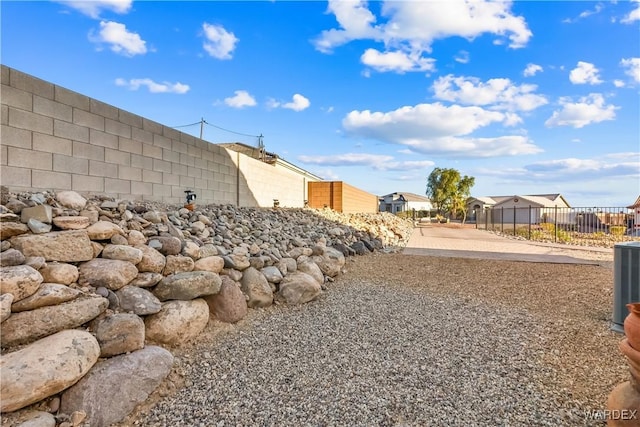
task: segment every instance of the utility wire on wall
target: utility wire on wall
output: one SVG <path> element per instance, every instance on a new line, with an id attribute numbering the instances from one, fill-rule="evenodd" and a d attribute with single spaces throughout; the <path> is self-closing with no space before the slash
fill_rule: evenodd
<path id="1" fill-rule="evenodd" d="M 209 123 L 203 118 L 202 117 L 200 121 L 190 124 L 178 126 L 173 126 L 174 129 L 187 127 L 194 126 L 200 124 L 200 139 L 204 138 L 203 137 L 203 125 L 205 124 L 214 128 L 227 132 L 243 136 L 258 138 L 258 144 L 261 145 L 263 136 L 262 134 L 258 135 L 253 135 L 234 131 Z"/>

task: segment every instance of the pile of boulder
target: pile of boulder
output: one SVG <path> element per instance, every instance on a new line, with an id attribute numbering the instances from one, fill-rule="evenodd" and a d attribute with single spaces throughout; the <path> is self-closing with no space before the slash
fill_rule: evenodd
<path id="1" fill-rule="evenodd" d="M 377 251 L 395 251 L 407 243 L 413 224 L 389 214 L 345 215 L 330 210 L 237 208 L 231 205 L 209 205 L 191 209 L 152 202 L 132 202 L 103 196 L 87 198 L 73 191 L 12 194 L 4 187 L 0 193 L 0 343 L 1 413 L 16 415 L 20 426 L 108 426 L 122 420 L 150 395 L 170 373 L 173 363 L 172 349 L 197 337 L 212 319 L 233 324 L 245 316 L 248 309 L 266 307 L 275 304 L 302 304 L 316 299 L 338 275 L 344 272 L 345 257 Z"/>

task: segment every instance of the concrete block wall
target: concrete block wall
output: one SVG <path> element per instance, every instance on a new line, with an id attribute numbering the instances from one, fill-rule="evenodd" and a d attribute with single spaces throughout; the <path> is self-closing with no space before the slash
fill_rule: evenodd
<path id="1" fill-rule="evenodd" d="M 320 209 L 324 207 L 329 207 L 337 211 L 345 213 L 378 213 L 378 197 L 370 193 L 364 191 L 340 181 L 332 181 L 330 182 L 311 182 L 308 184 L 309 188 L 309 207 Z"/>
<path id="2" fill-rule="evenodd" d="M 372 194 L 342 182 L 341 188 L 342 204 L 342 213 L 377 213 L 378 211 L 379 200 L 378 196 Z"/>
<path id="3" fill-rule="evenodd" d="M 240 184 L 240 206 L 254 207 L 259 206 L 273 206 L 274 199 L 278 199 L 280 207 L 303 207 L 308 197 L 308 190 L 307 183 L 311 181 L 318 181 L 317 177 L 293 167 L 289 163 L 278 160 L 275 164 L 261 162 L 236 152 L 230 151 L 235 164 L 241 172 L 240 176 L 245 177 L 245 182 Z"/>
<path id="4" fill-rule="evenodd" d="M 292 206 L 303 206 L 302 188 L 306 187 L 307 177 L 268 165 L 244 155 L 229 151 L 221 147 L 126 111 L 2 65 L 1 72 L 0 184 L 16 191 L 37 190 L 74 190 L 87 195 L 103 194 L 130 200 L 158 200 L 170 203 L 183 203 L 187 188 L 197 194 L 197 203 L 230 203 L 245 206 L 272 206 L 274 197 Z"/>
<path id="5" fill-rule="evenodd" d="M 333 186 L 333 182 L 310 182 L 308 185 L 309 203 L 309 207 L 317 209 L 321 209 L 327 207 L 334 209 L 334 204 L 332 194 Z"/>

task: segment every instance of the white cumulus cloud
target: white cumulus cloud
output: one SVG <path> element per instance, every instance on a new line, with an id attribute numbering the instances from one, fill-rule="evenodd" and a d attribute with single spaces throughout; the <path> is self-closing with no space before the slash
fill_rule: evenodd
<path id="1" fill-rule="evenodd" d="M 310 102 L 307 98 L 300 94 L 294 94 L 291 102 L 288 102 L 280 105 L 282 108 L 289 109 L 296 111 L 300 111 L 304 110 L 310 106 Z"/>
<path id="2" fill-rule="evenodd" d="M 115 82 L 116 85 L 126 87 L 131 90 L 137 90 L 142 86 L 146 87 L 152 93 L 173 93 L 182 94 L 187 93 L 191 88 L 187 85 L 179 82 L 175 83 L 166 82 L 158 83 L 148 78 L 127 80 L 119 77 Z"/>
<path id="3" fill-rule="evenodd" d="M 458 105 L 446 106 L 439 103 L 432 104 L 419 104 L 415 106 L 406 106 L 390 112 L 352 111 L 341 121 L 346 132 L 353 135 L 405 146 L 417 153 L 432 154 L 446 154 L 462 157 L 486 157 L 537 153 L 542 151 L 525 137 L 521 135 L 479 138 L 467 136 L 478 129 L 496 123 L 508 124 L 513 118 L 501 112 L 487 110 L 480 107 L 472 106 L 463 107 Z"/>
<path id="4" fill-rule="evenodd" d="M 73 8 L 90 17 L 96 19 L 98 18 L 103 10 L 108 10 L 120 14 L 128 13 L 131 7 L 133 0 L 59 0 L 58 2 Z"/>
<path id="5" fill-rule="evenodd" d="M 460 63 L 465 64 L 469 63 L 470 59 L 470 55 L 468 51 L 462 50 L 458 52 L 458 53 L 454 58 L 455 61 Z"/>
<path id="6" fill-rule="evenodd" d="M 593 10 L 586 10 L 580 13 L 577 17 L 572 19 L 570 17 L 562 21 L 565 23 L 574 23 L 580 20 L 599 13 L 603 10 L 603 5 L 601 4 L 596 4 Z"/>
<path id="7" fill-rule="evenodd" d="M 224 103 L 229 106 L 235 108 L 241 108 L 254 106 L 257 104 L 255 98 L 246 91 L 244 90 L 236 90 L 233 97 L 228 97 L 224 99 Z"/>
<path id="8" fill-rule="evenodd" d="M 228 32 L 223 26 L 210 24 L 205 22 L 203 25 L 205 40 L 203 44 L 203 47 L 208 54 L 213 57 L 218 59 L 225 60 L 231 59 L 233 51 L 234 51 L 239 40 L 232 32 Z"/>
<path id="9" fill-rule="evenodd" d="M 558 111 L 554 111 L 553 115 L 545 123 L 546 127 L 567 126 L 571 126 L 575 128 L 581 128 L 587 125 L 615 119 L 615 111 L 620 108 L 609 103 L 608 106 L 603 96 L 597 93 L 593 93 L 581 98 L 578 102 L 572 102 L 571 98 L 567 97 L 560 98 L 559 103 L 562 108 Z"/>
<path id="10" fill-rule="evenodd" d="M 640 83 L 640 57 L 632 57 L 634 58 L 621 59 L 620 64 L 625 70 L 625 74 L 629 75 L 636 82 Z"/>
<path id="11" fill-rule="evenodd" d="M 363 153 L 346 153 L 341 154 L 322 156 L 309 156 L 305 155 L 297 157 L 300 161 L 307 164 L 311 164 L 336 167 L 341 166 L 365 166 L 382 171 L 403 171 L 424 169 L 429 168 L 434 166 L 434 162 L 429 160 L 401 161 L 395 160 L 393 156 Z"/>
<path id="12" fill-rule="evenodd" d="M 543 71 L 543 68 L 539 65 L 531 63 L 529 63 L 523 72 L 524 77 L 529 77 L 533 76 L 537 73 Z"/>
<path id="13" fill-rule="evenodd" d="M 611 154 L 597 159 L 581 158 L 571 158 L 557 159 L 537 162 L 524 166 L 525 171 L 531 176 L 532 175 L 539 179 L 543 178 L 547 180 L 558 180 L 560 177 L 562 182 L 574 180 L 595 179 L 600 179 L 608 177 L 640 177 L 640 153 L 622 153 L 626 157 L 617 156 L 615 152 Z"/>
<path id="14" fill-rule="evenodd" d="M 638 5 L 621 20 L 622 23 L 629 24 L 640 20 L 640 1 L 638 0 L 632 0 L 631 3 L 638 3 Z"/>
<path id="15" fill-rule="evenodd" d="M 131 57 L 137 55 L 141 55 L 147 53 L 146 43 L 137 33 L 129 31 L 124 24 L 111 21 L 100 21 L 100 29 L 96 35 L 93 31 L 89 35 L 89 40 L 95 43 L 104 43 L 110 45 L 110 49 L 116 53 Z"/>
<path id="16" fill-rule="evenodd" d="M 447 75 L 439 78 L 433 83 L 432 88 L 437 99 L 461 103 L 467 105 L 489 106 L 493 109 L 515 111 L 530 111 L 548 103 L 547 99 L 543 96 L 534 93 L 538 86 L 530 84 L 516 85 L 508 78 L 496 78 L 483 82 L 477 78 L 471 77 Z"/>
<path id="17" fill-rule="evenodd" d="M 381 71 L 424 71 L 431 68 L 432 59 L 425 58 L 422 54 L 430 52 L 434 41 L 451 37 L 461 37 L 471 40 L 484 34 L 492 34 L 502 39 L 508 39 L 510 48 L 520 48 L 525 46 L 532 35 L 523 17 L 514 15 L 511 11 L 511 2 L 450 0 L 446 2 L 424 1 L 386 1 L 382 3 L 380 21 L 368 7 L 368 3 L 363 0 L 346 1 L 340 0 L 329 0 L 328 11 L 336 17 L 339 27 L 323 31 L 313 42 L 317 50 L 328 54 L 335 48 L 354 40 L 371 40 L 384 44 L 384 53 L 377 50 L 370 50 L 362 55 L 361 60 L 371 66 L 378 65 Z"/>
<path id="18" fill-rule="evenodd" d="M 366 65 L 378 71 L 383 72 L 395 71 L 401 73 L 409 71 L 433 71 L 435 68 L 434 64 L 435 60 L 431 58 L 425 58 L 417 55 L 399 51 L 381 52 L 372 48 L 368 48 L 361 57 L 361 62 Z"/>
<path id="19" fill-rule="evenodd" d="M 579 61 L 576 68 L 573 69 L 570 73 L 569 80 L 574 84 L 589 84 L 594 85 L 602 83 L 602 81 L 599 77 L 599 71 L 593 64 L 581 61 Z"/>

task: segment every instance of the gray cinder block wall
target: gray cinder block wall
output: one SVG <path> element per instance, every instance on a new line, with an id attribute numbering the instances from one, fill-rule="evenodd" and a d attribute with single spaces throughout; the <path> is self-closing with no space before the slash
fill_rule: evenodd
<path id="1" fill-rule="evenodd" d="M 73 190 L 85 195 L 106 195 L 127 200 L 156 200 L 171 203 L 183 203 L 186 189 L 194 191 L 200 204 L 229 203 L 241 206 L 273 206 L 273 199 L 280 199 L 282 206 L 301 207 L 306 197 L 306 183 L 317 178 L 302 171 L 264 163 L 243 154 L 237 153 L 126 111 L 2 65 L 1 72 L 0 184 L 16 191 L 51 190 Z"/>

